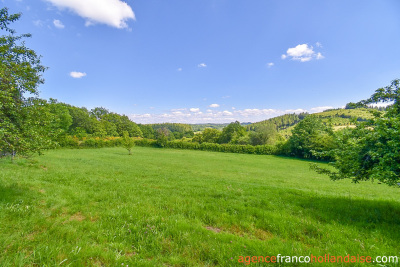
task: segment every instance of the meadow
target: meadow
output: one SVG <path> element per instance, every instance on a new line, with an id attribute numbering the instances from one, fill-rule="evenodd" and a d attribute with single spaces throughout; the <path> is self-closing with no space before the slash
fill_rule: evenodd
<path id="1" fill-rule="evenodd" d="M 135 147 L 131 156 L 122 148 L 82 149 L 64 149 L 48 151 L 44 155 L 31 160 L 19 159 L 13 163 L 8 159 L 0 159 L 0 266 L 244 266 L 238 262 L 239 256 L 268 255 L 304 256 L 309 255 L 364 255 L 374 257 L 380 255 L 400 255 L 400 189 L 382 184 L 367 182 L 355 184 L 348 180 L 333 182 L 309 169 L 309 161 L 283 157 L 141 147 Z M 328 266 L 350 266 L 349 265 L 332 263 Z M 269 266 L 265 263 L 261 264 L 254 263 L 250 266 Z M 278 264 L 293 267 L 301 264 Z M 352 266 L 372 265 L 359 263 Z"/>

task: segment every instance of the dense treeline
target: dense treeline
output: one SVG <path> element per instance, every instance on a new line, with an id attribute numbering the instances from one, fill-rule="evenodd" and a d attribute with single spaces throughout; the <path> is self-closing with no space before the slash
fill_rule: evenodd
<path id="1" fill-rule="evenodd" d="M 97 137 L 118 136 L 122 136 L 125 131 L 132 137 L 142 137 L 143 133 L 137 124 L 130 120 L 126 115 L 122 115 L 108 111 L 107 109 L 100 107 L 95 108 L 90 111 L 84 107 L 77 107 L 67 104 L 58 102 L 52 98 L 48 104 L 50 110 L 62 123 L 62 129 L 67 134 L 79 137 L 85 137 L 92 136 Z"/>
<path id="2" fill-rule="evenodd" d="M 171 140 L 180 139 L 184 137 L 186 138 L 190 138 L 194 136 L 194 133 L 191 125 L 187 124 L 175 123 L 164 123 L 160 124 L 151 124 L 143 125 L 139 124 L 140 129 L 141 128 L 143 135 L 143 137 L 151 139 L 155 139 L 159 137 L 160 135 L 164 135 L 168 140 Z"/>
<path id="3" fill-rule="evenodd" d="M 303 119 L 308 115 L 308 113 L 304 113 L 296 114 L 292 113 L 294 114 L 287 114 L 276 117 L 259 122 L 251 124 L 247 126 L 247 129 L 253 131 L 257 131 L 257 128 L 262 127 L 266 127 L 264 126 L 270 127 L 272 126 L 276 128 L 277 131 L 287 129 L 287 128 L 296 124 Z"/>

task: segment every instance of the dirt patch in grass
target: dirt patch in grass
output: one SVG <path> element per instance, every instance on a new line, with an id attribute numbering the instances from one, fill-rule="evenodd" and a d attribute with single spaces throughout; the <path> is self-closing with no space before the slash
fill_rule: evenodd
<path id="1" fill-rule="evenodd" d="M 76 213 L 69 218 L 69 221 L 80 221 L 80 222 L 86 219 L 86 217 L 85 216 L 80 213 L 82 212 L 77 212 L 79 213 Z"/>
<path id="2" fill-rule="evenodd" d="M 208 230 L 212 231 L 216 233 L 218 233 L 222 231 L 220 228 L 209 226 L 204 227 Z"/>
<path id="3" fill-rule="evenodd" d="M 47 171 L 48 170 L 46 166 L 41 165 L 40 168 L 44 170 L 45 171 Z"/>
<path id="4" fill-rule="evenodd" d="M 254 235 L 257 239 L 264 240 L 269 240 L 273 238 L 274 236 L 273 234 L 267 231 L 260 229 L 256 229 L 254 233 Z"/>

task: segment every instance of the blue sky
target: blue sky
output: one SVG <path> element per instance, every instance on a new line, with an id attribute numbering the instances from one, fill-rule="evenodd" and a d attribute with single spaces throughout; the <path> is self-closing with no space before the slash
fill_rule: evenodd
<path id="1" fill-rule="evenodd" d="M 400 78 L 400 0 L 327 1 L 283 0 L 278 1 L 260 0 L 245 1 L 221 0 L 128 0 L 124 2 L 119 0 L 1 0 L 0 4 L 8 7 L 12 13 L 23 12 L 22 19 L 13 25 L 19 33 L 32 33 L 33 37 L 27 40 L 27 46 L 37 51 L 42 57 L 42 63 L 50 68 L 44 75 L 46 83 L 40 87 L 40 97 L 51 98 L 77 106 L 84 106 L 90 109 L 101 106 L 118 113 L 128 115 L 133 121 L 141 123 L 168 122 L 203 123 L 213 122 L 217 123 L 238 120 L 242 122 L 255 122 L 286 113 L 303 111 L 314 112 L 330 107 L 337 108 L 369 97 L 377 88 L 388 85 L 394 78 Z"/>

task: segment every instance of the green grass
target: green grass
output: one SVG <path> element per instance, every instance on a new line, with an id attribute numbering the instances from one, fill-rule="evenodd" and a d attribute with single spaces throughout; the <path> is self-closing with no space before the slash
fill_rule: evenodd
<path id="1" fill-rule="evenodd" d="M 131 157 L 121 148 L 49 151 L 34 162 L 20 160 L 14 163 L 4 159 L 0 161 L 0 266 L 133 266 L 243 266 L 237 262 L 239 256 L 265 255 L 348 255 L 399 255 L 400 227 L 400 189 L 368 182 L 355 185 L 347 181 L 334 182 L 309 170 L 309 162 L 300 160 L 281 157 L 135 147 Z"/>

